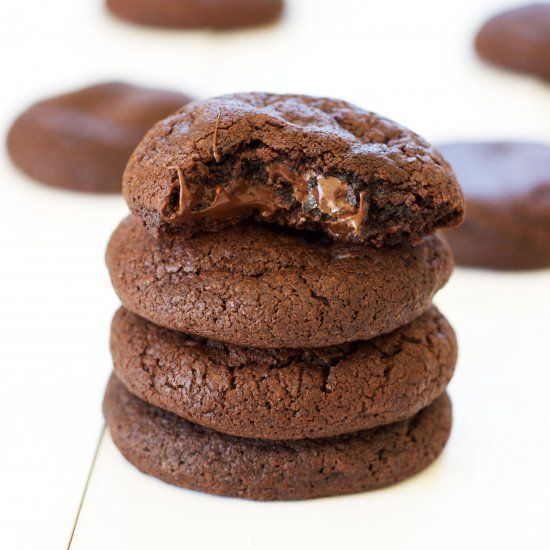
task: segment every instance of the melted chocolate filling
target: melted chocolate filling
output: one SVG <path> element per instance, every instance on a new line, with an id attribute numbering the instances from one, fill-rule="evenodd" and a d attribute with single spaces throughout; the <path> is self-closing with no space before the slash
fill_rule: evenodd
<path id="1" fill-rule="evenodd" d="M 241 162 L 236 163 L 228 183 L 224 185 L 215 185 L 208 198 L 204 185 L 189 182 L 179 166 L 172 166 L 168 169 L 175 171 L 179 180 L 160 209 L 161 218 L 167 223 L 178 225 L 202 218 L 217 220 L 240 216 L 256 212 L 262 217 L 268 219 L 281 209 L 288 210 L 297 204 L 304 210 L 318 209 L 321 215 L 325 215 L 332 231 L 338 234 L 360 233 L 368 212 L 368 204 L 366 200 L 366 192 L 360 192 L 358 200 L 353 194 L 347 182 L 334 176 L 327 176 L 310 171 L 299 174 L 285 163 L 276 161 L 264 166 L 268 180 L 263 184 L 251 181 L 246 175 Z M 285 188 L 281 188 L 281 182 Z"/>

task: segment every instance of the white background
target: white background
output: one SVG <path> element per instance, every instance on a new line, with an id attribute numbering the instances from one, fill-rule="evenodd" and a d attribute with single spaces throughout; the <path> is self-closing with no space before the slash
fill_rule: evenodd
<path id="1" fill-rule="evenodd" d="M 547 516 L 550 452 L 550 271 L 524 274 L 499 274 L 459 270 L 437 301 L 460 334 L 461 358 L 450 390 L 455 408 L 455 426 L 450 444 L 441 459 L 424 474 L 398 486 L 374 493 L 302 503 L 260 504 L 207 496 L 173 488 L 137 473 L 118 456 L 107 435 L 103 439 L 72 544 L 77 549 L 212 548 L 376 547 L 381 548 L 548 547 Z M 103 11 L 101 0 L 3 1 L 0 16 L 0 123 L 3 136 L 15 115 L 34 100 L 99 80 L 118 79 L 176 88 L 199 97 L 234 91 L 263 90 L 337 96 L 400 121 L 433 141 L 458 138 L 517 138 L 550 140 L 550 86 L 537 80 L 503 72 L 480 63 L 471 51 L 472 34 L 484 17 L 506 4 L 501 1 L 289 0 L 285 18 L 279 25 L 257 30 L 223 34 L 158 31 L 121 24 Z M 67 545 L 102 425 L 100 406 L 103 388 L 111 368 L 107 339 L 110 318 L 117 305 L 102 259 L 109 233 L 127 211 L 121 198 L 74 194 L 35 185 L 12 167 L 3 150 L 0 168 L 0 370 L 0 548 L 62 548 Z"/>

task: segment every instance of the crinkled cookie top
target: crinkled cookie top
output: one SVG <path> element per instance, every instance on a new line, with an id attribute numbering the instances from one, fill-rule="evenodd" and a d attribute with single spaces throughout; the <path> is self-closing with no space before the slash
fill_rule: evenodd
<path id="1" fill-rule="evenodd" d="M 457 225 L 463 217 L 463 196 L 452 170 L 436 150 L 416 134 L 389 120 L 340 100 L 294 95 L 252 93 L 229 95 L 190 103 L 152 128 L 135 151 L 125 171 L 123 190 L 130 209 L 155 236 L 217 231 L 248 218 L 305 230 L 322 231 L 333 239 L 381 246 L 409 240 L 415 242 L 438 228 Z"/>

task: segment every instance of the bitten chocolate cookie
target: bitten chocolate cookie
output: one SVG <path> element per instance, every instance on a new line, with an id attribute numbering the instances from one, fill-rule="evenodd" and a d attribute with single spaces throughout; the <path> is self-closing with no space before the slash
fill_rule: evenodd
<path id="1" fill-rule="evenodd" d="M 197 426 L 142 401 L 130 394 L 116 378 L 112 377 L 107 388 L 103 408 L 109 429 L 114 442 L 126 458 L 141 471 L 178 486 L 214 494 L 261 500 L 294 500 L 353 493 L 379 488 L 398 482 L 426 468 L 441 452 L 448 438 L 451 427 L 451 404 L 446 394 L 410 419 L 390 425 L 333 438 L 278 442 L 233 437 Z"/>
<path id="2" fill-rule="evenodd" d="M 385 336 L 341 346 L 308 350 L 265 350 L 238 347 L 193 337 L 157 326 L 122 308 L 114 317 L 111 334 L 111 350 L 116 374 L 130 392 L 147 402 L 207 428 L 236 436 L 280 440 L 336 436 L 395 422 L 411 417 L 442 394 L 452 375 L 457 355 L 456 338 L 450 324 L 434 307 L 413 322 Z"/>
<path id="3" fill-rule="evenodd" d="M 321 230 L 334 239 L 375 245 L 396 244 L 408 240 L 416 242 L 435 228 L 453 226 L 461 220 L 463 211 L 461 191 L 449 166 L 435 150 L 417 135 L 391 121 L 342 101 L 301 96 L 255 93 L 226 96 L 192 103 L 154 127 L 143 140 L 127 166 L 124 179 L 124 194 L 131 210 L 155 236 L 178 233 L 188 236 L 197 231 L 216 231 L 249 217 L 301 229 Z"/>
<path id="4" fill-rule="evenodd" d="M 457 264 L 502 269 L 530 269 L 550 267 L 550 146 L 538 143 L 514 142 L 467 142 L 443 145 L 440 150 L 456 171 L 466 197 L 467 207 L 466 219 L 460 228 L 445 233 L 452 248 Z"/>
<path id="5" fill-rule="evenodd" d="M 480 56 L 489 62 L 510 69 L 540 76 L 546 79 L 550 79 L 550 3 L 537 3 L 516 8 L 496 15 L 486 22 L 476 36 L 475 45 Z"/>
<path id="6" fill-rule="evenodd" d="M 413 320 L 430 307 L 435 292 L 445 284 L 452 270 L 452 259 L 447 245 L 436 236 L 427 237 L 417 246 L 406 245 L 376 249 L 340 242 L 327 242 L 307 234 L 256 224 L 234 226 L 216 234 L 203 233 L 189 239 L 181 236 L 156 240 L 133 218 L 126 218 L 111 236 L 106 256 L 113 286 L 125 307 L 158 325 L 214 340 L 261 348 L 303 348 L 329 346 L 362 339 L 366 340 L 390 331 Z"/>
<path id="7" fill-rule="evenodd" d="M 11 128 L 7 143 L 11 159 L 25 173 L 36 180 L 49 185 L 75 190 L 99 192 L 120 192 L 124 168 L 132 152 L 149 128 L 156 122 L 172 113 L 189 101 L 188 97 L 179 93 L 139 87 L 122 83 L 111 82 L 92 86 L 37 103 L 20 115 Z"/>
<path id="8" fill-rule="evenodd" d="M 261 25 L 273 22 L 281 16 L 284 4 L 282 0 L 136 0 L 107 0 L 107 6 L 111 12 L 121 18 L 137 24 L 161 27 L 194 29 L 199 28 L 220 30 Z"/>

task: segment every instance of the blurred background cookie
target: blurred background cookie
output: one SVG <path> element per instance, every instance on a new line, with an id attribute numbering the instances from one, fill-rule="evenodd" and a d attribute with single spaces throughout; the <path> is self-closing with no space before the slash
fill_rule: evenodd
<path id="1" fill-rule="evenodd" d="M 464 223 L 458 228 L 447 231 L 446 235 L 452 249 L 457 264 L 498 269 L 532 269 L 550 266 L 550 146 L 539 143 L 517 142 L 465 142 L 442 145 L 439 149 L 454 170 L 462 186 L 466 201 L 466 214 Z"/>
<path id="2" fill-rule="evenodd" d="M 284 5 L 283 0 L 154 0 L 107 0 L 107 7 L 112 13 L 121 18 L 137 24 L 159 27 L 198 29 L 215 29 L 219 30 L 255 26 L 273 22 L 281 16 Z"/>
<path id="3" fill-rule="evenodd" d="M 550 3 L 537 3 L 516 8 L 497 14 L 487 21 L 478 32 L 475 41 L 475 46 L 480 56 L 489 62 L 512 70 L 529 73 L 550 79 Z"/>
<path id="4" fill-rule="evenodd" d="M 177 92 L 141 87 L 119 82 L 107 82 L 88 87 L 36 103 L 18 117 L 9 131 L 7 142 L 9 153 L 13 161 L 21 170 L 34 179 L 49 185 L 70 189 L 93 192 L 120 192 L 123 171 L 132 152 L 148 129 L 157 121 L 167 116 L 189 101 L 187 96 Z"/>

